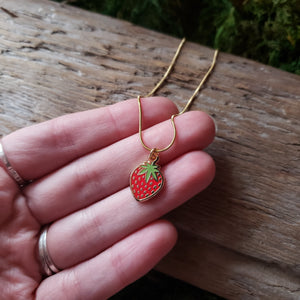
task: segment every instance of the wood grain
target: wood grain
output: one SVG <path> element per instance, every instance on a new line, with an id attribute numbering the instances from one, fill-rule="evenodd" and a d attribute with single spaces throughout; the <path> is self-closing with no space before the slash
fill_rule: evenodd
<path id="1" fill-rule="evenodd" d="M 168 215 L 180 230 L 179 242 L 175 249 L 158 265 L 157 269 L 229 299 L 300 299 L 300 293 L 300 163 L 300 96 L 299 91 L 300 77 L 243 58 L 221 53 L 215 71 L 193 105 L 193 109 L 205 110 L 215 119 L 218 129 L 215 141 L 207 150 L 214 158 L 217 166 L 216 180 L 208 189 Z M 12 0 L 3 2 L 0 12 L 0 119 L 1 136 L 14 130 L 64 114 L 111 104 L 149 92 L 161 76 L 169 63 L 179 42 L 178 39 L 135 26 L 129 23 L 56 3 L 38 0 L 17 1 Z M 182 108 L 211 62 L 214 50 L 187 42 L 171 76 L 158 94 L 170 97 Z"/>

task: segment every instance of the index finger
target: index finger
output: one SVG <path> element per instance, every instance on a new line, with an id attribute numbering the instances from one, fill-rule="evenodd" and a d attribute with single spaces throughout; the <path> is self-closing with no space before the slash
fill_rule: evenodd
<path id="1" fill-rule="evenodd" d="M 71 114 L 64 116 L 39 124 L 19 130 L 3 138 L 2 143 L 6 154 L 13 168 L 26 180 L 32 180 L 43 176 L 63 166 L 73 160 L 86 154 L 105 147 L 138 131 L 138 107 L 136 98 L 98 109 Z M 172 114 L 177 113 L 177 109 L 174 103 L 166 98 L 159 97 L 143 98 L 144 129 L 169 118 Z"/>

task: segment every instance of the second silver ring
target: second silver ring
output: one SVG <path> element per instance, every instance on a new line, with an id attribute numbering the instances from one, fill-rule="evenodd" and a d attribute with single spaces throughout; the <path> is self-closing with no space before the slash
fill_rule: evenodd
<path id="1" fill-rule="evenodd" d="M 38 247 L 39 259 L 42 267 L 42 271 L 46 274 L 44 275 L 50 276 L 55 274 L 62 270 L 57 267 L 56 267 L 48 251 L 47 242 L 47 235 L 49 227 L 49 224 L 42 229 L 39 239 L 38 243 Z"/>

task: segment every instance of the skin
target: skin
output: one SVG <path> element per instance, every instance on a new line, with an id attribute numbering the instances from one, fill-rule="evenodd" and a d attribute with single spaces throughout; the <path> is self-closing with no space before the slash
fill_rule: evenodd
<path id="1" fill-rule="evenodd" d="M 158 196 L 148 202 L 140 203 L 134 200 L 129 187 L 129 173 L 140 163 L 146 160 L 149 154 L 141 145 L 138 136 L 138 108 L 135 98 L 111 106 L 69 115 L 16 131 L 2 139 L 3 148 L 12 166 L 23 178 L 32 182 L 21 190 L 12 178 L 6 172 L 5 167 L 0 169 L 0 288 L 3 299 L 97 299 L 106 299 L 148 272 L 165 255 L 171 250 L 177 239 L 176 229 L 168 221 L 158 219 L 207 187 L 213 179 L 215 171 L 214 163 L 211 157 L 202 150 L 213 141 L 215 131 L 212 119 L 203 112 L 195 111 L 188 112 L 176 118 L 177 135 L 175 144 L 167 151 L 160 154 L 160 163 L 166 182 L 165 186 Z M 166 98 L 154 97 L 143 99 L 143 136 L 146 144 L 158 148 L 166 146 L 172 137 L 172 129 L 169 118 L 178 111 L 174 104 Z M 46 278 L 42 277 L 36 249 L 41 226 L 51 223 L 47 239 L 48 250 L 54 262 L 63 271 Z"/>

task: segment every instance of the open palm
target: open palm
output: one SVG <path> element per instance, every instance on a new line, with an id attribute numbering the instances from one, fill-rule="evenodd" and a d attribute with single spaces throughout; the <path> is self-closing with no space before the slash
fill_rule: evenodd
<path id="1" fill-rule="evenodd" d="M 174 145 L 167 151 L 160 154 L 160 162 L 166 181 L 164 188 L 159 195 L 145 203 L 140 203 L 133 199 L 129 186 L 129 173 L 140 163 L 147 159 L 148 153 L 140 144 L 137 133 L 138 127 L 138 107 L 135 98 L 112 106 L 65 116 L 14 132 L 2 139 L 3 148 L 10 162 L 23 178 L 32 182 L 21 191 L 15 182 L 6 172 L 4 168 L 0 168 L 0 273 L 0 287 L 3 299 L 106 299 L 147 272 L 172 248 L 176 241 L 176 230 L 168 221 L 156 220 L 201 191 L 212 181 L 214 174 L 214 162 L 202 149 L 210 144 L 214 136 L 214 123 L 204 112 L 188 112 L 176 118 L 178 134 Z M 165 98 L 154 97 L 143 99 L 144 129 L 144 139 L 148 145 L 159 148 L 167 145 L 172 137 L 172 130 L 169 117 L 178 111 L 173 103 Z M 42 278 L 37 252 L 37 244 L 41 227 L 50 224 L 47 240 L 48 250 L 54 262 L 62 271 L 47 278 Z"/>

